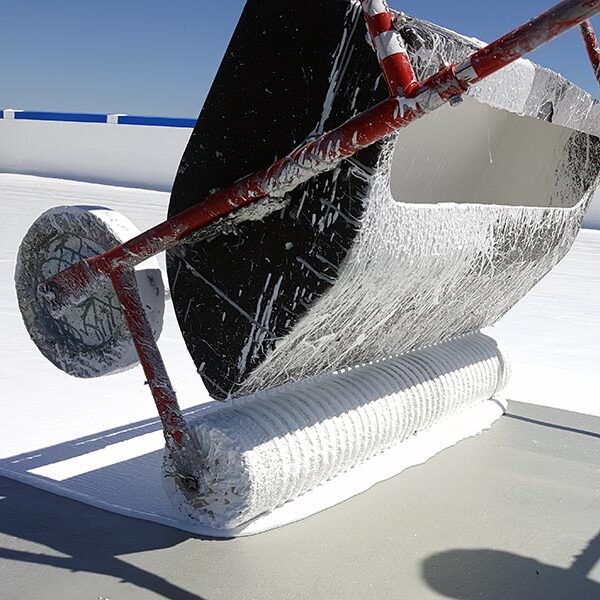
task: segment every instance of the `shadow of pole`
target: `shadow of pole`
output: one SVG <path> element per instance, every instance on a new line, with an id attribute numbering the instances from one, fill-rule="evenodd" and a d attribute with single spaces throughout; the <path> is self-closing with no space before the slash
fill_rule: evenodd
<path id="1" fill-rule="evenodd" d="M 577 561 L 570 570 L 548 565 L 529 558 L 506 552 L 486 549 L 455 549 L 430 556 L 424 562 L 422 568 L 423 578 L 432 589 L 445 596 L 459 600 L 472 600 L 484 598 L 488 600 L 505 600 L 515 598 L 531 600 L 589 600 L 600 597 L 600 584 L 585 577 L 600 557 L 600 544 L 593 543 L 583 554 L 587 570 L 575 568 Z"/>
<path id="2" fill-rule="evenodd" d="M 11 550 L 0 547 L 0 559 L 18 561 L 33 564 L 40 564 L 75 572 L 86 572 L 105 575 L 118 578 L 122 581 L 153 592 L 166 598 L 175 598 L 182 600 L 204 600 L 203 598 L 167 581 L 161 577 L 132 565 L 114 557 L 100 559 L 96 556 L 84 553 L 74 557 L 58 557 L 45 554 Z"/>
<path id="3" fill-rule="evenodd" d="M 44 565 L 66 570 L 85 572 L 110 576 L 165 597 L 186 600 L 204 600 L 201 596 L 183 589 L 161 577 L 118 558 L 121 555 L 173 547 L 189 539 L 191 535 L 174 529 L 116 515 L 0 477 L 0 516 L 0 533 L 51 548 L 66 556 L 57 556 L 41 553 L 0 548 L 0 559 Z"/>
<path id="4" fill-rule="evenodd" d="M 600 531 L 595 538 L 591 540 L 585 549 L 575 559 L 572 565 L 572 570 L 584 576 L 588 575 L 594 567 L 600 560 Z"/>

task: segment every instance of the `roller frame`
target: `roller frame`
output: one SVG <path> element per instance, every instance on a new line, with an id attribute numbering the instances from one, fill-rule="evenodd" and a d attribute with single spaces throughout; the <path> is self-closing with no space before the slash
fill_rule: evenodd
<path id="1" fill-rule="evenodd" d="M 305 144 L 271 165 L 210 195 L 199 204 L 163 222 L 132 239 L 101 254 L 76 263 L 41 284 L 38 290 L 53 315 L 58 316 L 67 308 L 81 302 L 108 278 L 112 281 L 158 411 L 167 445 L 177 466 L 180 483 L 193 490 L 200 486 L 194 466 L 195 449 L 186 423 L 138 294 L 132 268 L 146 259 L 172 247 L 192 234 L 239 209 L 269 196 L 278 196 L 320 173 L 334 169 L 341 161 L 411 123 L 448 102 L 452 105 L 459 103 L 468 88 L 578 24 L 596 77 L 600 84 L 600 50 L 589 19 L 600 11 L 600 0 L 566 0 L 472 54 L 462 62 L 443 66 L 437 74 L 417 82 L 398 27 L 406 17 L 389 9 L 386 0 L 360 0 L 372 47 L 376 53 L 390 93 L 389 98 L 338 127 Z"/>
<path id="2" fill-rule="evenodd" d="M 585 19 L 580 25 L 580 30 L 584 43 L 595 77 L 600 85 L 600 48 L 598 44 L 597 38 L 590 21 Z"/>

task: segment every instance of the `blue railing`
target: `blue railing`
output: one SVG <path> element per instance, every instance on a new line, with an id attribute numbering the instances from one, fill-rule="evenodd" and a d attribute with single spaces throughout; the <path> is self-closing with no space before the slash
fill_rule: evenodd
<path id="1" fill-rule="evenodd" d="M 117 124 L 134 125 L 159 126 L 166 127 L 176 127 L 193 128 L 196 123 L 196 119 L 186 118 L 156 117 L 148 116 L 125 115 L 118 115 Z"/>
<path id="2" fill-rule="evenodd" d="M 164 127 L 193 128 L 196 123 L 196 119 L 190 118 L 165 117 L 115 114 L 77 113 L 70 113 L 39 111 L 32 111 L 5 109 L 0 112 L 0 118 L 5 119 L 68 122 L 93 123 L 106 123 L 123 125 L 152 126 Z"/>

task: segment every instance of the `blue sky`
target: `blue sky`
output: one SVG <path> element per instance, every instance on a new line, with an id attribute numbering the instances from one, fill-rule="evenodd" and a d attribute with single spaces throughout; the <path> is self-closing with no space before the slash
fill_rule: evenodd
<path id="1" fill-rule="evenodd" d="M 242 9 L 245 0 L 170 0 L 0 0 L 2 15 L 0 26 L 0 108 L 86 112 L 107 112 L 196 117 Z M 505 1 L 496 3 L 467 0 L 441 1 L 391 0 L 391 6 L 466 34 L 490 41 L 549 7 L 552 0 Z M 536 61 L 559 72 L 596 95 L 600 95 L 577 32 L 572 31 L 539 50 L 533 57 Z M 600 30 L 600 17 L 595 24 Z"/>

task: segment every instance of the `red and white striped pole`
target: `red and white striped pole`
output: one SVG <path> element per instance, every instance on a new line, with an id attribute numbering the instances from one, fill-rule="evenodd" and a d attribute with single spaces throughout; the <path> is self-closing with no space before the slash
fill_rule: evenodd
<path id="1" fill-rule="evenodd" d="M 390 92 L 392 96 L 403 95 L 407 96 L 416 84 L 416 78 L 409 59 L 404 41 L 400 33 L 395 27 L 395 16 L 388 6 L 386 0 L 361 0 L 361 5 L 373 47 L 376 53 Z"/>

